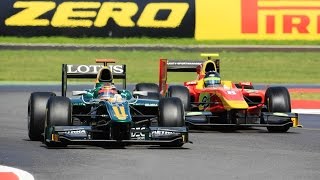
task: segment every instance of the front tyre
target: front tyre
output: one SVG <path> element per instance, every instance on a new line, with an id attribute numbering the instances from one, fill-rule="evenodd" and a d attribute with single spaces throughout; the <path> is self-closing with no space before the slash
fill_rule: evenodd
<path id="1" fill-rule="evenodd" d="M 171 98 L 162 98 L 159 102 L 159 117 L 158 122 L 160 127 L 181 127 L 185 126 L 184 111 L 182 103 L 180 99 L 175 97 Z M 183 144 L 183 142 L 177 142 L 179 143 L 164 145 L 167 147 L 181 147 Z"/>
<path id="2" fill-rule="evenodd" d="M 265 94 L 265 103 L 268 112 L 291 112 L 291 105 L 290 96 L 288 91 L 287 88 L 283 87 L 271 87 L 269 88 L 268 88 Z M 268 131 L 271 132 L 279 133 L 283 133 L 288 131 L 290 127 L 289 125 L 285 125 L 287 126 L 271 127 L 267 127 Z M 278 124 L 284 123 L 284 121 L 283 120 L 279 120 Z"/>
<path id="3" fill-rule="evenodd" d="M 30 96 L 28 103 L 28 135 L 31 141 L 37 141 L 41 140 L 41 135 L 44 131 L 45 115 L 47 102 L 50 97 L 56 96 L 54 93 L 50 92 L 33 92 Z"/>
<path id="4" fill-rule="evenodd" d="M 137 85 L 136 83 L 135 90 L 138 91 L 144 91 L 148 92 L 148 95 L 147 96 L 135 95 L 136 98 L 147 99 L 159 100 L 161 98 L 161 94 L 159 92 L 159 86 L 157 84 L 153 83 L 138 83 Z"/>
<path id="5" fill-rule="evenodd" d="M 47 109 L 46 120 L 47 126 L 68 126 L 72 125 L 71 120 L 72 119 L 71 102 L 69 98 L 61 96 L 56 96 L 58 97 L 52 97 L 48 100 Z"/>
<path id="6" fill-rule="evenodd" d="M 182 127 L 185 125 L 184 118 L 184 111 L 182 103 L 180 99 L 175 97 L 173 98 L 162 98 L 159 102 L 159 126 L 164 127 Z"/>
<path id="7" fill-rule="evenodd" d="M 49 128 L 53 126 L 71 126 L 72 124 L 72 111 L 71 102 L 69 98 L 60 96 L 58 97 L 52 97 L 48 100 L 46 118 L 45 128 Z M 62 147 L 66 146 L 65 144 L 58 142 L 47 142 L 46 139 L 49 137 L 45 137 L 45 141 L 46 145 L 49 147 Z"/>

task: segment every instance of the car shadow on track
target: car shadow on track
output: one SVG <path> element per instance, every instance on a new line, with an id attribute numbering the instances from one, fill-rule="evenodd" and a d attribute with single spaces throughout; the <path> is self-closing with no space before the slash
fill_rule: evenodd
<path id="1" fill-rule="evenodd" d="M 21 139 L 24 141 L 35 142 L 40 143 L 40 147 L 48 149 L 154 149 L 167 150 L 171 149 L 180 150 L 188 150 L 191 148 L 181 147 L 172 147 L 156 145 L 113 145 L 100 144 L 94 145 L 89 145 L 85 144 L 81 145 L 70 145 L 59 147 L 49 147 L 46 145 L 45 145 L 43 141 L 33 141 L 29 139 Z M 192 144 L 191 140 L 190 143 Z"/>

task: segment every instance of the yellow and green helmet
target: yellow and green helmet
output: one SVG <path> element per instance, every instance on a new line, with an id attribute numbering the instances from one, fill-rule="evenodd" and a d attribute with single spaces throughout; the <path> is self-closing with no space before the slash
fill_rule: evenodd
<path id="1" fill-rule="evenodd" d="M 204 79 L 204 83 L 205 87 L 210 87 L 218 85 L 222 84 L 221 83 L 221 79 L 219 73 L 215 71 L 210 71 L 206 72 Z"/>

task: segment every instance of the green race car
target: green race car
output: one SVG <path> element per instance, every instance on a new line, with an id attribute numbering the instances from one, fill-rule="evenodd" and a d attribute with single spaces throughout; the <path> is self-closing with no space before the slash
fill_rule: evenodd
<path id="1" fill-rule="evenodd" d="M 188 142 L 188 130 L 184 123 L 185 118 L 183 105 L 179 98 L 165 98 L 160 95 L 158 85 L 150 83 L 140 83 L 135 85 L 135 90 L 131 92 L 126 89 L 126 65 L 106 65 L 114 61 L 107 60 L 97 60 L 96 62 L 104 63 L 104 66 L 94 65 L 63 65 L 62 76 L 62 96 L 57 96 L 51 92 L 33 92 L 30 97 L 28 105 L 28 131 L 30 140 L 39 140 L 43 139 L 45 144 L 49 147 L 62 147 L 75 144 L 82 144 L 104 146 L 124 146 L 133 144 L 140 145 L 157 145 L 175 147 L 179 147 Z M 73 91 L 71 98 L 67 97 L 67 78 L 96 78 L 96 82 L 94 88 L 81 91 Z M 116 89 L 113 83 L 114 79 L 123 79 L 123 86 L 121 90 Z"/>

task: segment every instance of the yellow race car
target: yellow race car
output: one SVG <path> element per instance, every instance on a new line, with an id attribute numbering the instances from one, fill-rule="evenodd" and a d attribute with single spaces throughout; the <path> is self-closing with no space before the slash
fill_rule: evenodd
<path id="1" fill-rule="evenodd" d="M 186 123 L 191 126 L 231 126 L 235 127 L 240 126 L 252 126 L 267 127 L 269 132 L 286 132 L 291 127 L 300 127 L 297 113 L 291 113 L 291 107 L 290 96 L 286 87 L 270 87 L 265 90 L 255 90 L 251 82 L 244 82 L 236 83 L 226 80 L 221 80 L 220 74 L 220 62 L 218 54 L 201 54 L 207 59 L 192 61 L 180 61 L 164 59 L 160 59 L 159 82 L 160 91 L 163 96 L 174 97 L 178 97 L 182 100 L 186 114 Z M 184 85 L 174 85 L 168 86 L 167 81 L 167 72 L 194 72 L 196 76 L 195 80 L 184 82 Z"/>

